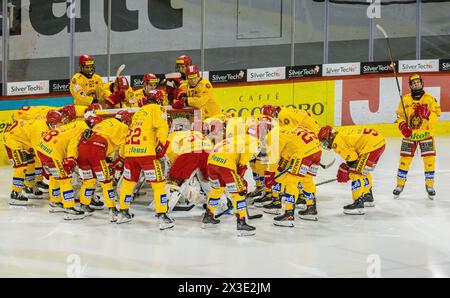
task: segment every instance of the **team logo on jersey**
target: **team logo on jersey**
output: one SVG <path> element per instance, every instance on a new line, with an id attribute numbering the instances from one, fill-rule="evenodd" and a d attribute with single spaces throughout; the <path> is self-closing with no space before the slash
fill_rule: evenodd
<path id="1" fill-rule="evenodd" d="M 211 86 L 208 82 L 205 86 L 207 88 L 211 88 Z"/>
<path id="2" fill-rule="evenodd" d="M 419 129 L 422 124 L 422 119 L 421 117 L 416 115 L 412 115 L 410 119 L 410 125 L 411 129 Z"/>

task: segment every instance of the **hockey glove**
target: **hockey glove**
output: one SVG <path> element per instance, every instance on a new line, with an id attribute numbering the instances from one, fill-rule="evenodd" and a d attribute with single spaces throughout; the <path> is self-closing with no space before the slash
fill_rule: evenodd
<path id="1" fill-rule="evenodd" d="M 63 162 L 63 168 L 66 173 L 70 174 L 74 170 L 77 165 L 77 162 L 75 158 L 73 157 L 67 157 L 69 158 L 65 158 Z"/>
<path id="2" fill-rule="evenodd" d="M 158 142 L 158 144 L 156 148 L 155 147 L 156 157 L 157 159 L 161 159 L 165 154 L 169 146 L 170 142 L 166 141 L 165 145 L 160 142 Z"/>
<path id="3" fill-rule="evenodd" d="M 405 121 L 404 121 L 399 124 L 399 128 L 402 134 L 405 138 L 409 138 L 412 134 L 412 130 L 408 128 L 408 127 Z"/>
<path id="4" fill-rule="evenodd" d="M 147 104 L 148 103 L 148 99 L 145 97 L 144 97 L 138 100 L 138 106 L 141 107 Z"/>
<path id="5" fill-rule="evenodd" d="M 115 105 L 121 103 L 125 98 L 125 91 L 123 90 L 119 90 L 113 93 L 109 96 L 109 100 L 110 104 Z"/>
<path id="6" fill-rule="evenodd" d="M 237 174 L 241 177 L 243 177 L 245 173 L 247 170 L 247 165 L 239 165 L 237 168 Z"/>
<path id="7" fill-rule="evenodd" d="M 177 99 L 173 101 L 172 106 L 175 109 L 183 109 L 185 106 L 185 101 Z"/>
<path id="8" fill-rule="evenodd" d="M 345 183 L 349 181 L 350 180 L 349 175 L 349 168 L 347 164 L 346 163 L 342 163 L 339 168 L 337 174 L 337 181 L 340 183 Z"/>
<path id="9" fill-rule="evenodd" d="M 417 105 L 415 109 L 415 113 L 413 113 L 417 116 L 420 116 L 421 118 L 426 119 L 428 120 L 431 114 L 431 112 L 428 108 L 427 106 L 423 105 Z"/>

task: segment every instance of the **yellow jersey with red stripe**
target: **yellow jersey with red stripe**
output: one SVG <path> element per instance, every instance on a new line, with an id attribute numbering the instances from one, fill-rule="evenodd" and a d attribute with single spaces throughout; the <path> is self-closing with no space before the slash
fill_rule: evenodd
<path id="1" fill-rule="evenodd" d="M 17 111 L 13 114 L 13 119 L 16 120 L 21 120 L 42 119 L 46 119 L 46 117 L 47 113 L 51 110 L 57 110 L 60 108 L 48 106 L 23 106 L 22 108 Z"/>
<path id="2" fill-rule="evenodd" d="M 216 100 L 214 92 L 212 85 L 208 79 L 202 78 L 201 79 L 194 88 L 190 86 L 187 81 L 183 81 L 180 87 L 180 89 L 187 93 L 187 105 L 201 110 L 202 118 L 205 119 L 210 117 L 221 113 L 221 109 Z"/>
<path id="3" fill-rule="evenodd" d="M 232 170 L 237 170 L 238 165 L 245 165 L 251 160 L 255 158 L 259 154 L 261 146 L 258 139 L 252 136 L 245 134 L 232 138 L 228 138 L 219 143 L 214 146 L 213 151 L 209 155 L 208 160 L 208 164 L 216 165 L 222 167 L 228 168 Z"/>
<path id="4" fill-rule="evenodd" d="M 32 119 L 30 120 L 19 120 L 14 122 L 8 131 L 4 133 L 4 139 L 5 145 L 11 148 L 15 148 L 19 144 L 27 148 L 33 148 L 35 151 L 37 147 L 43 134 L 49 130 L 49 128 L 45 120 L 39 119 Z"/>
<path id="5" fill-rule="evenodd" d="M 369 128 L 359 128 L 357 129 L 348 128 L 339 130 L 332 144 L 332 149 L 344 159 L 344 160 L 349 162 L 357 160 L 362 155 L 373 151 L 381 147 L 386 144 L 386 142 L 382 134 L 373 129 Z"/>
<path id="6" fill-rule="evenodd" d="M 89 128 L 85 121 L 81 120 L 76 120 L 60 127 L 59 128 L 47 131 L 40 139 L 40 140 L 36 150 L 40 152 L 51 158 L 62 161 L 65 157 L 71 157 L 78 158 L 78 145 L 82 134 L 85 130 Z"/>
<path id="7" fill-rule="evenodd" d="M 413 141 L 417 141 L 425 139 L 434 136 L 435 132 L 435 128 L 437 120 L 441 114 L 441 109 L 439 104 L 435 98 L 429 93 L 425 92 L 425 94 L 418 100 L 413 99 L 410 93 L 403 96 L 403 100 L 407 117 L 409 122 L 409 128 L 412 129 L 412 135 L 408 139 Z M 423 119 L 418 116 L 414 116 L 414 107 L 419 104 L 427 106 L 431 113 L 428 119 Z M 396 123 L 406 122 L 405 114 L 401 102 L 400 102 L 397 109 L 397 118 Z"/>
<path id="8" fill-rule="evenodd" d="M 180 155 L 188 153 L 197 152 L 199 153 L 203 151 L 209 152 L 213 150 L 213 145 L 211 141 L 205 136 L 201 133 L 197 131 L 191 130 L 186 131 L 175 131 L 169 134 L 168 140 L 170 144 L 166 153 L 167 156 L 172 164 Z"/>
<path id="9" fill-rule="evenodd" d="M 153 156 L 156 154 L 155 149 L 159 141 L 164 145 L 168 137 L 168 131 L 169 129 L 167 119 L 167 113 L 164 107 L 156 104 L 149 104 L 142 107 L 134 114 L 130 128 L 126 139 L 125 150 L 125 157 Z"/>
<path id="10" fill-rule="evenodd" d="M 94 126 L 92 130 L 97 134 L 105 138 L 108 144 L 106 156 L 110 156 L 121 146 L 125 144 L 127 133 L 128 135 L 128 126 L 120 121 L 114 118 L 108 118 Z"/>
<path id="11" fill-rule="evenodd" d="M 95 74 L 89 79 L 84 74 L 80 73 L 76 73 L 72 78 L 69 86 L 70 92 L 74 99 L 74 104 L 76 105 L 87 106 L 93 103 L 94 99 L 99 99 L 101 90 L 103 87 L 103 80 L 99 75 Z"/>
<path id="12" fill-rule="evenodd" d="M 300 126 L 306 128 L 311 131 L 317 135 L 320 129 L 320 128 L 316 120 L 306 111 L 289 107 L 282 107 L 278 115 L 279 123 L 280 121 L 280 126 L 284 126 L 288 125 L 296 127 Z"/>
<path id="13" fill-rule="evenodd" d="M 138 107 L 138 100 L 143 98 L 147 96 L 144 94 L 144 90 L 143 88 L 139 88 L 141 89 L 134 90 L 132 96 L 127 103 L 127 106 L 130 107 Z M 158 89 L 162 92 L 163 96 L 163 101 L 162 105 L 164 106 L 168 106 L 169 105 L 169 101 L 167 92 L 165 90 L 161 89 Z"/>

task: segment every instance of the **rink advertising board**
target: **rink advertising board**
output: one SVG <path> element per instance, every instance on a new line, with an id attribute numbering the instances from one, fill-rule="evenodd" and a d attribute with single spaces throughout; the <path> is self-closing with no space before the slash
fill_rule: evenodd
<path id="1" fill-rule="evenodd" d="M 360 64 L 359 62 L 356 62 L 352 63 L 344 63 L 328 64 L 324 64 L 323 67 L 322 76 L 342 76 L 355 75 L 359 75 L 360 73 Z"/>
<path id="2" fill-rule="evenodd" d="M 286 69 L 283 65 L 283 67 L 260 68 L 252 69 L 248 69 L 247 72 L 247 82 L 265 81 L 278 80 L 284 80 L 286 77 Z"/>
<path id="3" fill-rule="evenodd" d="M 396 111 L 400 101 L 395 78 L 389 77 L 382 77 L 380 78 L 355 78 L 335 81 L 335 92 L 334 105 L 335 113 L 334 124 L 338 126 L 372 124 L 394 123 L 396 116 Z M 440 76 L 423 74 L 422 76 L 425 83 L 425 90 L 433 95 L 440 104 L 442 112 L 439 121 L 450 121 L 450 91 L 448 87 L 450 84 L 450 73 L 442 73 Z M 399 82 L 403 94 L 409 92 L 408 75 L 399 76 Z"/>
<path id="4" fill-rule="evenodd" d="M 322 75 L 322 65 L 316 64 L 317 65 L 296 66 L 287 66 L 286 69 L 286 78 L 290 79 L 292 78 L 321 77 Z"/>
<path id="5" fill-rule="evenodd" d="M 317 119 L 319 123 L 324 124 L 333 120 L 333 115 L 334 81 L 318 81 L 314 82 L 304 82 L 280 84 L 270 85 L 272 84 L 252 86 L 226 87 L 215 87 L 216 100 L 225 112 L 236 112 L 238 116 L 244 116 L 255 115 L 259 113 L 262 106 L 266 104 L 299 108 L 308 111 Z"/>
<path id="6" fill-rule="evenodd" d="M 439 62 L 439 71 L 450 71 L 450 59 L 441 59 Z"/>
<path id="7" fill-rule="evenodd" d="M 247 80 L 247 74 L 246 70 L 242 69 L 238 69 L 240 70 L 219 71 L 210 71 L 209 75 L 209 79 L 211 83 L 219 83 L 238 82 L 246 82 Z"/>
<path id="8" fill-rule="evenodd" d="M 361 74 L 373 74 L 388 73 L 392 73 L 392 69 L 390 67 L 391 62 L 389 61 L 385 61 L 383 62 L 362 62 L 361 65 Z M 398 62 L 394 61 L 396 71 L 398 72 Z"/>
<path id="9" fill-rule="evenodd" d="M 431 59 L 427 60 L 401 60 L 399 61 L 398 72 L 401 73 L 422 72 L 435 72 L 439 71 L 439 60 L 437 59 Z"/>
<path id="10" fill-rule="evenodd" d="M 11 82 L 7 83 L 7 95 L 9 96 L 20 95 L 41 94 L 45 94 L 49 93 L 49 83 L 48 79 L 43 81 L 39 81 L 19 82 Z"/>
<path id="11" fill-rule="evenodd" d="M 49 87 L 50 89 L 50 93 L 59 92 L 70 92 L 69 88 L 70 84 L 70 80 L 66 79 L 67 80 L 50 80 L 49 82 L 50 86 Z"/>

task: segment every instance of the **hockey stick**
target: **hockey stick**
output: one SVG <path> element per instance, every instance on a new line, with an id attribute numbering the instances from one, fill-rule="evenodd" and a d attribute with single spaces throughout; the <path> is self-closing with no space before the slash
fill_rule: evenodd
<path id="1" fill-rule="evenodd" d="M 119 66 L 116 72 L 116 78 L 119 77 L 123 70 L 124 70 L 126 66 L 127 65 L 123 64 Z"/>
<path id="2" fill-rule="evenodd" d="M 233 205 L 231 201 L 227 198 L 227 204 L 228 208 L 215 216 L 216 219 L 224 215 L 225 214 L 229 213 L 233 209 Z"/>
<path id="3" fill-rule="evenodd" d="M 315 185 L 318 186 L 326 184 L 333 182 L 334 182 L 338 179 L 337 178 L 333 178 L 333 179 L 326 180 L 318 183 Z"/>
<path id="4" fill-rule="evenodd" d="M 398 79 L 397 73 L 396 71 L 394 62 L 391 48 L 389 38 L 385 30 L 378 24 L 376 24 L 377 29 L 383 34 L 386 40 L 389 54 L 390 60 L 393 70 L 395 79 L 396 79 L 396 83 L 399 95 L 407 126 L 409 129 L 409 123 L 408 118 L 405 107 Z"/>
<path id="5" fill-rule="evenodd" d="M 333 158 L 333 159 L 330 163 L 325 165 L 321 163 L 320 164 L 321 168 L 326 169 L 330 168 L 335 162 L 336 160 L 336 158 Z"/>

